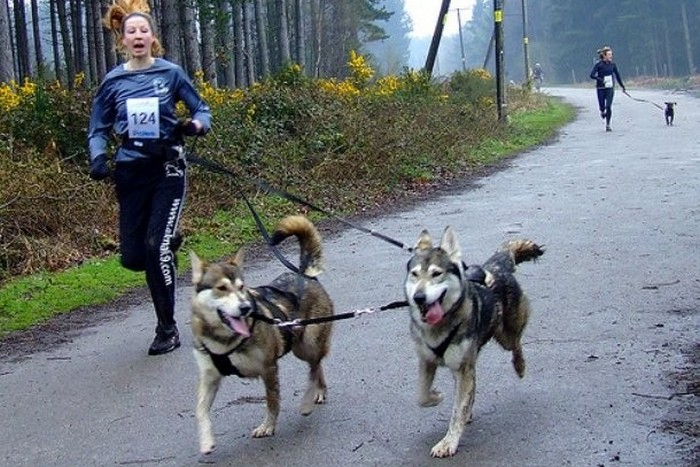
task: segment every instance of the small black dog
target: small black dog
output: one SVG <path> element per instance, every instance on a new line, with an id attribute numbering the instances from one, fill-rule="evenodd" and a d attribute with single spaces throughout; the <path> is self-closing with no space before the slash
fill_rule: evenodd
<path id="1" fill-rule="evenodd" d="M 667 125 L 672 126 L 674 121 L 675 112 L 674 110 L 674 106 L 678 103 L 674 102 L 665 102 L 666 107 L 664 110 L 664 114 L 666 122 Z"/>

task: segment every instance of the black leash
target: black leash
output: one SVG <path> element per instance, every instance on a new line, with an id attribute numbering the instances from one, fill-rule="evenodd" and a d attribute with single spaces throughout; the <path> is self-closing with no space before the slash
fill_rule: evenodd
<path id="1" fill-rule="evenodd" d="M 652 104 L 661 110 L 665 110 L 663 109 L 665 108 L 658 104 L 648 100 L 637 98 L 632 97 L 625 89 L 623 93 L 633 100 L 639 102 Z"/>
<path id="2" fill-rule="evenodd" d="M 408 301 L 395 301 L 388 304 L 378 307 L 360 309 L 350 312 L 323 317 L 303 319 L 297 319 L 285 321 L 275 318 L 270 318 L 258 312 L 251 313 L 251 317 L 255 319 L 280 328 L 305 326 L 347 319 L 386 310 L 407 307 Z"/>
<path id="3" fill-rule="evenodd" d="M 300 275 L 308 278 L 295 265 L 285 258 L 273 243 L 257 212 L 242 191 L 236 180 L 237 173 L 217 163 L 198 157 L 193 154 L 196 138 L 190 150 L 186 154 L 187 161 L 216 173 L 230 177 L 235 188 L 250 210 L 263 237 L 275 255 L 287 268 Z M 361 309 L 350 312 L 323 317 L 284 321 L 278 318 L 270 318 L 256 311 L 251 314 L 253 318 L 281 328 L 304 326 L 352 318 L 385 310 L 407 307 L 408 301 L 395 301 L 379 307 Z M 254 179 L 254 184 L 264 191 L 298 203 L 316 211 L 333 217 L 346 225 L 369 234 L 386 241 L 407 251 L 411 252 L 413 249 L 400 242 L 382 234 L 355 224 L 332 213 L 322 209 L 292 194 L 274 188 L 262 180 Z"/>
<path id="4" fill-rule="evenodd" d="M 356 224 L 329 211 L 321 208 L 295 195 L 273 187 L 263 180 L 252 178 L 252 182 L 263 191 L 267 193 L 276 195 L 282 198 L 304 206 L 315 211 L 334 218 L 347 226 L 371 235 L 382 240 L 409 252 L 413 251 L 413 247 L 408 247 L 404 243 L 383 234 Z M 189 152 L 186 157 L 189 162 L 200 166 L 217 173 L 223 174 L 235 179 L 236 175 L 234 172 L 219 164 L 199 157 Z"/>
<path id="5" fill-rule="evenodd" d="M 229 176 L 237 193 L 243 200 L 250 211 L 261 234 L 277 259 L 286 267 L 297 274 L 307 277 L 299 268 L 286 258 L 279 250 L 272 240 L 260 217 L 252 204 L 244 194 L 240 186 L 236 181 L 236 174 L 232 171 L 218 164 L 213 163 L 204 159 L 194 156 L 193 151 L 196 139 L 190 150 L 186 154 L 186 160 L 206 168 L 211 171 Z"/>

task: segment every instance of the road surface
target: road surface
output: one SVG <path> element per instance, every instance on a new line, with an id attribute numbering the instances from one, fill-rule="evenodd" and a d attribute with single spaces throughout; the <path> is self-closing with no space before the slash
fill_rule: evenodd
<path id="1" fill-rule="evenodd" d="M 477 366 L 477 390 L 473 422 L 466 428 L 456 457 L 437 461 L 429 456 L 431 446 L 445 435 L 453 396 L 451 376 L 443 368 L 436 382 L 447 398 L 440 407 L 425 409 L 416 404 L 416 363 L 405 310 L 389 311 L 340 322 L 335 326 L 331 354 L 325 362 L 330 401 L 306 418 L 297 413 L 307 369 L 290 355 L 281 364 L 282 408 L 275 437 L 254 440 L 248 435 L 263 417 L 262 386 L 258 381 L 225 380 L 215 404 L 216 451 L 207 457 L 199 456 L 193 411 L 197 376 L 188 327 L 189 284 L 182 282 L 177 310 L 184 346 L 169 356 L 147 357 L 155 319 L 149 302 L 131 303 L 116 317 L 73 334 L 68 342 L 34 354 L 0 360 L 0 464 L 7 466 L 331 466 L 614 466 L 683 466 L 698 462 L 698 334 L 700 326 L 700 146 L 700 101 L 682 93 L 671 96 L 678 103 L 675 127 L 666 127 L 660 110 L 617 93 L 612 133 L 606 133 L 595 104 L 594 90 L 548 90 L 581 108 L 578 119 L 564 128 L 556 141 L 516 157 L 509 166 L 464 188 L 364 223 L 411 246 L 424 227 L 438 237 L 448 223 L 457 229 L 467 263 L 482 262 L 503 240 L 523 236 L 545 245 L 547 252 L 536 264 L 522 264 L 517 274 L 535 309 L 523 340 L 527 369 L 524 380 L 517 379 L 508 355 L 493 343 L 485 346 Z M 325 239 L 328 270 L 322 277 L 340 313 L 402 299 L 402 281 L 408 253 L 361 232 L 348 229 Z M 260 260 L 248 268 L 248 284 L 261 285 L 284 269 L 274 260 Z M 663 92 L 631 91 L 635 97 L 662 103 L 669 96 Z"/>

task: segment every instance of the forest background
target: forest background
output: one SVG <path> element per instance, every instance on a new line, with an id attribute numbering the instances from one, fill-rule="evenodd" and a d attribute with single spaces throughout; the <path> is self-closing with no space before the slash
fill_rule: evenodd
<path id="1" fill-rule="evenodd" d="M 372 66 L 381 74 L 397 73 L 407 66 L 418 70 L 423 65 L 430 38 L 411 38 L 412 24 L 402 0 L 151 0 L 152 12 L 158 24 L 167 58 L 183 65 L 191 76 L 202 71 L 204 81 L 215 87 L 246 87 L 291 62 L 301 65 L 307 77 L 345 77 L 348 72 L 346 64 L 350 49 L 367 56 Z M 520 83 L 525 79 L 523 48 L 523 4 L 526 8 L 530 64 L 541 63 L 549 83 L 577 83 L 586 81 L 598 48 L 604 45 L 612 46 L 625 77 L 686 77 L 694 74 L 700 58 L 700 0 L 503 0 L 506 78 Z M 69 87 L 81 73 L 88 84 L 96 84 L 118 61 L 111 34 L 101 26 L 101 17 L 112 0 L 0 0 L 0 82 L 23 82 L 25 78 L 55 79 Z M 476 0 L 472 12 L 449 10 L 448 15 L 465 18 L 458 34 L 443 39 L 435 73 L 445 75 L 457 70 L 485 68 L 492 72 L 493 0 Z"/>

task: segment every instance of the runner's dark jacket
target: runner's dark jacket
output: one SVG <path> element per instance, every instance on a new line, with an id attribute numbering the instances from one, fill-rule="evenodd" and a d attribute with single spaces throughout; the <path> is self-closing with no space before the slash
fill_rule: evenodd
<path id="1" fill-rule="evenodd" d="M 614 76 L 624 92 L 625 87 L 622 81 L 616 65 L 614 62 L 608 62 L 604 60 L 598 60 L 594 66 L 590 74 L 590 78 L 596 80 L 596 88 L 601 89 L 605 89 L 604 80 L 604 76 Z"/>

